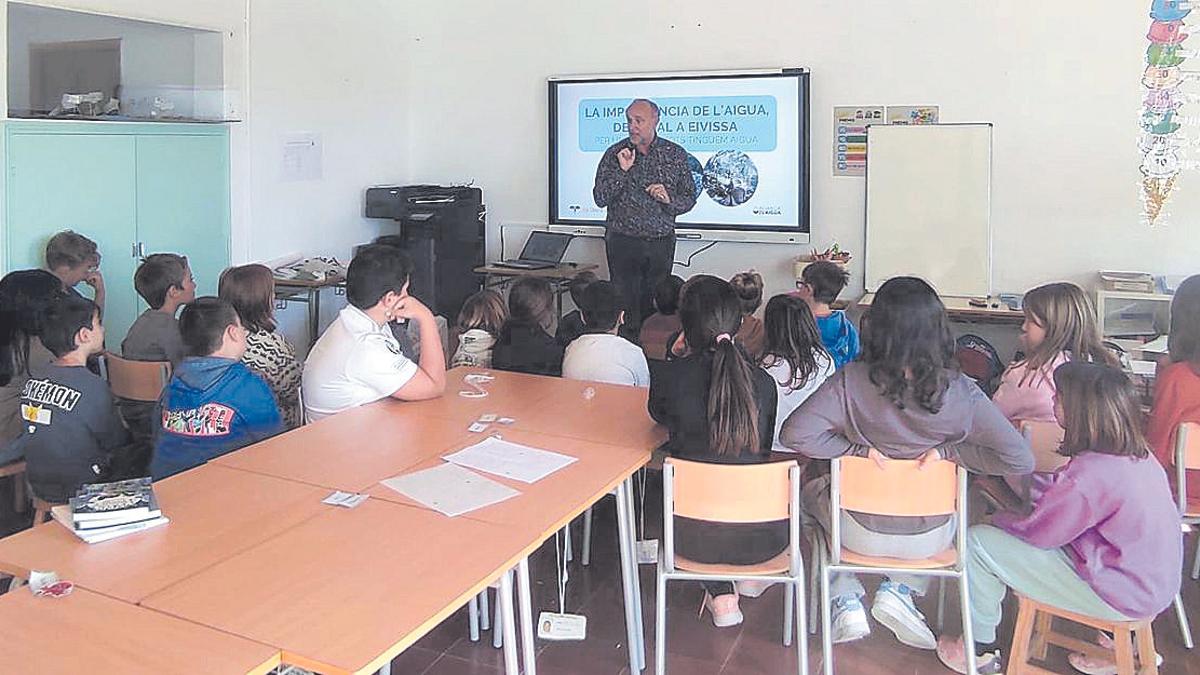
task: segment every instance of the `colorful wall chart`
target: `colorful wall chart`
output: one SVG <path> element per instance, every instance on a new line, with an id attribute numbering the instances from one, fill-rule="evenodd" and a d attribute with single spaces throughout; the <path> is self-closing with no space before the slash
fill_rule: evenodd
<path id="1" fill-rule="evenodd" d="M 834 161 L 833 176 L 865 176 L 867 157 L 867 142 L 866 129 L 869 124 L 885 124 L 885 106 L 834 106 L 834 123 L 835 129 L 833 155 Z"/>
<path id="2" fill-rule="evenodd" d="M 1147 36 L 1149 43 L 1146 53 L 1146 66 L 1142 80 L 1144 91 L 1143 108 L 1140 121 L 1142 131 L 1139 147 L 1143 154 L 1141 166 L 1141 195 L 1143 217 L 1150 226 L 1158 223 L 1166 214 L 1165 206 L 1176 187 L 1178 175 L 1184 162 L 1180 155 L 1188 144 L 1180 130 L 1182 126 L 1179 112 L 1188 97 L 1179 90 L 1186 76 L 1181 67 L 1187 58 L 1196 56 L 1196 52 L 1184 50 L 1181 45 L 1189 37 L 1184 20 L 1191 11 L 1191 3 L 1185 0 L 1152 0 L 1150 12 L 1151 24 Z"/>

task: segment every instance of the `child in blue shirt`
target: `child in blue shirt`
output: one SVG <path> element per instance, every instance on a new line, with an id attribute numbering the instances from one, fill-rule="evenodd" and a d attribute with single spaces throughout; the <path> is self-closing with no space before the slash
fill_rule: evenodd
<path id="1" fill-rule="evenodd" d="M 829 261 L 817 261 L 804 268 L 798 293 L 810 306 L 820 332 L 823 344 L 833 358 L 835 367 L 839 369 L 847 363 L 856 359 L 860 350 L 858 331 L 841 310 L 833 310 L 830 306 L 849 282 L 849 273 L 841 266 Z"/>
<path id="2" fill-rule="evenodd" d="M 187 305 L 179 317 L 179 328 L 187 356 L 175 371 L 160 400 L 154 457 L 151 464 L 151 476 L 157 480 L 205 463 L 211 459 L 282 432 L 285 427 L 274 396 L 265 381 L 241 362 L 246 346 L 246 333 L 232 304 L 217 297 L 202 297 Z"/>

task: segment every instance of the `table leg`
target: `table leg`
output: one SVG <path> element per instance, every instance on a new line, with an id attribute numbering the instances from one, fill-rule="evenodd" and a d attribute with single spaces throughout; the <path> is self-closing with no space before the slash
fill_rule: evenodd
<path id="1" fill-rule="evenodd" d="M 309 322 L 310 350 L 319 336 L 320 308 L 320 296 L 321 288 L 315 287 L 309 290 Z"/>
<path id="2" fill-rule="evenodd" d="M 528 564 L 528 558 L 524 558 L 518 563 L 517 572 L 517 579 L 520 617 L 521 625 L 522 661 L 525 675 L 536 675 L 536 648 L 533 630 L 534 619 L 531 606 L 531 591 Z"/>
<path id="3" fill-rule="evenodd" d="M 640 569 L 636 545 L 638 538 L 638 533 L 636 525 L 635 484 L 631 476 L 628 488 L 625 492 L 628 505 L 626 511 L 631 544 L 630 551 L 631 567 L 633 571 L 633 592 L 638 601 L 636 605 L 637 611 L 635 615 L 637 623 L 639 666 L 644 669 L 646 664 L 645 657 L 645 636 L 641 598 Z"/>
<path id="4" fill-rule="evenodd" d="M 503 655 L 506 675 L 519 675 L 516 638 L 516 625 L 513 601 L 513 579 L 512 570 L 504 572 L 500 579 L 500 596 L 499 600 L 502 614 L 501 627 L 503 634 Z"/>
<path id="5" fill-rule="evenodd" d="M 637 572 L 630 529 L 631 520 L 627 514 L 629 502 L 626 496 L 631 481 L 627 479 L 617 486 L 618 530 L 623 596 L 627 634 L 627 646 L 631 673 L 641 672 L 641 663 L 639 658 L 639 646 L 641 642 L 638 630 L 640 607 L 640 598 L 634 596 L 635 583 L 634 578 Z"/>

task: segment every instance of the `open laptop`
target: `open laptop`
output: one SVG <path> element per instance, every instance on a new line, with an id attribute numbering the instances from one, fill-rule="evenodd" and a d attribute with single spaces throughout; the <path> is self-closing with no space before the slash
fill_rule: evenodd
<path id="1" fill-rule="evenodd" d="M 560 264 L 573 235 L 565 233 L 560 233 L 541 231 L 532 231 L 529 236 L 518 259 L 514 260 L 506 260 L 494 263 L 495 267 L 530 270 L 546 269 L 556 267 Z"/>

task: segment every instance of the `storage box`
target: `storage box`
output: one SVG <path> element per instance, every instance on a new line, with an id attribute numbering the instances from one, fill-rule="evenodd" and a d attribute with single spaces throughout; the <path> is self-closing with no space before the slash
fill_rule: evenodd
<path id="1" fill-rule="evenodd" d="M 1102 289 L 1110 291 L 1120 291 L 1140 293 L 1153 293 L 1155 289 L 1154 277 L 1150 274 L 1142 272 L 1116 271 L 1099 271 Z"/>

